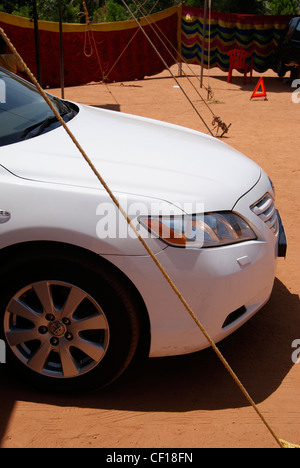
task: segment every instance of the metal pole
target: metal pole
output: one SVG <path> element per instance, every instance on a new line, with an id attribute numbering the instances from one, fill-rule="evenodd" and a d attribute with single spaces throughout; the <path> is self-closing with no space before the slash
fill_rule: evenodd
<path id="1" fill-rule="evenodd" d="M 204 8 L 203 27 L 202 47 L 201 60 L 201 71 L 200 86 L 202 89 L 203 81 L 203 75 L 204 57 L 205 39 L 206 26 L 207 8 L 208 4 L 208 0 L 205 0 Z"/>
<path id="2" fill-rule="evenodd" d="M 63 36 L 62 31 L 63 33 L 62 20 L 62 4 L 61 0 L 59 0 L 59 23 L 60 43 L 60 70 L 61 90 L 61 96 L 63 100 L 64 98 L 64 65 L 63 46 Z"/>
<path id="3" fill-rule="evenodd" d="M 39 35 L 38 24 L 38 18 L 37 5 L 37 1 L 33 0 L 33 7 L 34 25 L 35 43 L 36 55 L 37 75 L 37 80 L 41 85 L 41 74 L 40 55 Z"/>

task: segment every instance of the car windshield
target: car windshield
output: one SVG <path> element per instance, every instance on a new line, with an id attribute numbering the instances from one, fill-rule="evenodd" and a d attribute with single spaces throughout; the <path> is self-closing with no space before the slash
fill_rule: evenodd
<path id="1" fill-rule="evenodd" d="M 0 146 L 3 146 L 29 139 L 52 130 L 61 125 L 44 99 L 32 84 L 13 74 L 0 67 Z M 66 122 L 70 120 L 77 114 L 78 110 L 73 104 L 48 95 L 55 107 Z"/>

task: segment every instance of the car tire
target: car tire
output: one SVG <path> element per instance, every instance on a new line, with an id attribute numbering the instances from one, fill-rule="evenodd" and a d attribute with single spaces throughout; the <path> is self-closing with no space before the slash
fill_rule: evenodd
<path id="1" fill-rule="evenodd" d="M 48 392 L 85 392 L 105 387 L 122 374 L 132 360 L 138 345 L 140 333 L 140 322 L 135 299 L 121 279 L 106 263 L 88 262 L 76 255 L 52 254 L 30 254 L 32 256 L 14 260 L 1 273 L 1 291 L 0 308 L 1 318 L 0 333 L 6 344 L 7 365 L 30 383 Z"/>
<path id="2" fill-rule="evenodd" d="M 279 77 L 284 77 L 287 71 L 287 67 L 285 66 L 280 58 L 278 58 L 277 63 L 276 70 Z"/>

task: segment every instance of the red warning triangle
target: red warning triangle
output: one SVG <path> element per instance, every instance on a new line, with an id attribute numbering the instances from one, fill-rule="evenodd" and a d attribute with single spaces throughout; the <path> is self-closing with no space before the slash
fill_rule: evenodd
<path id="1" fill-rule="evenodd" d="M 260 77 L 260 78 L 254 90 L 250 99 L 260 97 L 265 97 L 265 100 L 267 100 L 266 93 L 266 91 L 264 83 L 263 77 Z M 259 91 L 259 88 L 261 88 L 261 91 Z"/>

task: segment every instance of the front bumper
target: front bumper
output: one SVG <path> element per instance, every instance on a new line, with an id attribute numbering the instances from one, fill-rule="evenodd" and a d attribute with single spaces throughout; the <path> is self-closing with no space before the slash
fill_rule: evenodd
<path id="1" fill-rule="evenodd" d="M 275 245 L 262 241 L 253 241 L 233 245 L 209 249 L 189 250 L 168 247 L 156 256 L 215 343 L 225 338 L 255 315 L 268 300 L 272 292 L 274 282 L 276 265 Z M 146 257 L 127 257 L 126 274 L 140 291 L 149 314 L 151 336 L 150 357 L 171 356 L 191 353 L 208 347 L 209 343 L 171 288 L 162 276 L 151 258 Z M 116 256 L 112 257 L 106 257 L 121 269 L 124 267 L 124 258 Z"/>

